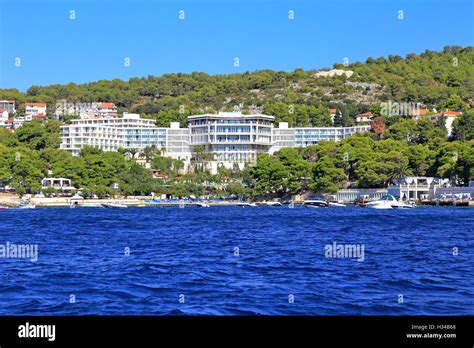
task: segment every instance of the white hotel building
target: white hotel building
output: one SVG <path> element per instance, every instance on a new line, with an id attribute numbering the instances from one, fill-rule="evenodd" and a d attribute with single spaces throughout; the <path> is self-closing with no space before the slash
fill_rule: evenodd
<path id="1" fill-rule="evenodd" d="M 237 163 L 242 169 L 245 163 L 250 163 L 255 161 L 259 153 L 273 153 L 284 147 L 304 147 L 316 144 L 323 140 L 331 140 L 338 141 L 358 132 L 364 132 L 369 130 L 371 126 L 298 128 L 289 128 L 287 123 L 280 123 L 278 129 L 274 125 L 274 116 L 258 114 L 248 115 L 237 112 L 228 113 L 193 115 L 188 117 L 189 125 L 185 128 L 181 128 L 178 122 L 172 122 L 169 127 L 157 127 L 154 120 L 142 119 L 136 114 L 126 114 L 121 118 L 104 118 L 82 119 L 73 120 L 71 124 L 61 127 L 62 139 L 61 149 L 66 150 L 77 156 L 84 146 L 96 146 L 106 151 L 114 151 L 120 148 L 128 148 L 141 149 L 153 145 L 164 150 L 164 155 L 182 160 L 188 165 L 195 153 L 196 147 L 200 146 L 213 158 L 209 163 L 209 168 L 214 173 L 219 165 L 230 167 Z"/>
<path id="2" fill-rule="evenodd" d="M 213 159 L 217 161 L 228 162 L 250 162 L 255 160 L 258 153 L 267 153 L 272 144 L 272 133 L 274 117 L 265 115 L 245 115 L 238 113 L 222 113 L 216 114 L 193 115 L 188 117 L 190 134 L 190 142 L 192 146 L 203 146 L 206 153 L 210 154 Z"/>
<path id="3" fill-rule="evenodd" d="M 173 121 L 169 128 L 161 127 L 156 127 L 156 122 L 153 120 L 140 118 L 138 114 L 127 114 L 126 112 L 122 118 L 109 117 L 105 118 L 94 118 L 76 119 L 69 125 L 61 126 L 61 131 L 62 141 L 60 148 L 68 151 L 77 156 L 81 150 L 86 146 L 93 146 L 98 147 L 105 151 L 115 151 L 121 148 L 130 149 L 141 149 L 152 145 L 165 150 L 167 155 L 185 161 L 190 161 L 189 132 L 188 128 L 179 128 L 179 123 Z"/>

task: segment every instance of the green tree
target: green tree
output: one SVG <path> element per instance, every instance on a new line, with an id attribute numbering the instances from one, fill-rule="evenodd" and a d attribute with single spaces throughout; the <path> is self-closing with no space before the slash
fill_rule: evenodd
<path id="1" fill-rule="evenodd" d="M 263 195 L 270 194 L 281 195 L 286 192 L 287 182 L 289 174 L 288 170 L 278 158 L 266 154 L 258 155 L 256 165 L 250 170 L 254 181 L 255 189 L 255 193 L 258 195 Z"/>
<path id="2" fill-rule="evenodd" d="M 40 150 L 51 147 L 53 148 L 57 148 L 61 142 L 59 134 L 59 122 L 51 119 L 46 121 L 44 121 L 37 119 L 25 123 L 22 127 L 18 128 L 14 134 L 17 140 L 34 150 Z"/>
<path id="3" fill-rule="evenodd" d="M 409 142 L 417 140 L 417 125 L 415 120 L 409 119 L 404 119 L 402 118 L 390 126 L 389 125 L 387 136 L 389 138 L 397 140 L 404 140 Z"/>
<path id="4" fill-rule="evenodd" d="M 313 166 L 312 170 L 313 176 L 313 181 L 310 185 L 310 189 L 317 192 L 329 192 L 333 193 L 337 191 L 345 180 L 346 176 L 342 168 L 337 168 L 334 163 L 331 159 L 327 157 L 323 157 L 316 162 Z"/>
<path id="5" fill-rule="evenodd" d="M 462 99 L 462 98 L 455 94 L 453 94 L 446 100 L 442 103 L 441 104 L 441 108 L 447 110 L 460 110 L 464 109 L 466 105 Z"/>
<path id="6" fill-rule="evenodd" d="M 154 145 L 150 145 L 152 146 L 146 146 L 139 154 L 140 157 L 145 159 L 146 163 L 149 163 L 153 158 L 159 154 L 160 154 L 161 150 L 160 150 Z"/>
<path id="7" fill-rule="evenodd" d="M 469 109 L 461 115 L 454 121 L 453 126 L 452 136 L 453 140 L 464 141 L 470 141 L 474 139 L 474 109 Z"/>

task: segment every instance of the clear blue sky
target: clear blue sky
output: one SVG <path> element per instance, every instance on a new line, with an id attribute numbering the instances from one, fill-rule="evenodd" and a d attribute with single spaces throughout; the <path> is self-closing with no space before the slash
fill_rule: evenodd
<path id="1" fill-rule="evenodd" d="M 420 53 L 426 49 L 439 50 L 446 45 L 473 45 L 473 0 L 235 0 L 43 0 L 0 0 L 0 88 L 16 88 L 25 90 L 31 86 L 73 82 L 80 83 L 113 78 L 127 79 L 134 76 L 160 75 L 164 73 L 201 71 L 213 74 L 252 71 L 261 69 L 292 70 L 296 68 L 313 69 L 327 67 L 348 57 L 350 62 L 392 54 Z M 294 10 L 295 20 L 288 19 L 288 10 Z M 234 57 L 240 57 L 240 67 L 234 67 Z M 178 19 L 180 9 L 185 11 L 185 20 Z M 130 67 L 123 66 L 125 57 L 130 57 Z M 69 19 L 69 10 L 75 10 L 75 20 Z M 404 12 L 404 20 L 397 19 L 399 9 Z M 16 57 L 21 58 L 21 67 L 15 67 Z"/>

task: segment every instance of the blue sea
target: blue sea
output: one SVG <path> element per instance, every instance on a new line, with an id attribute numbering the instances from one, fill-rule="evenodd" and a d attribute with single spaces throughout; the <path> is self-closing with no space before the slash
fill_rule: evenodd
<path id="1" fill-rule="evenodd" d="M 410 210 L 372 210 L 355 207 L 318 209 L 278 207 L 258 207 L 214 206 L 210 208 L 186 207 L 133 207 L 126 209 L 79 208 L 46 208 L 27 210 L 12 209 L 0 212 L 0 245 L 37 244 L 38 258 L 36 262 L 28 258 L 0 258 L 0 315 L 474 315 L 474 209 L 458 207 L 422 207 Z M 341 246 L 358 246 L 359 258 L 349 254 L 327 254 L 330 247 Z"/>

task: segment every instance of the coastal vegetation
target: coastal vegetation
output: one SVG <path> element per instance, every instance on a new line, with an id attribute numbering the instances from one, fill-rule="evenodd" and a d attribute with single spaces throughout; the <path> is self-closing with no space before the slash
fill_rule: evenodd
<path id="1" fill-rule="evenodd" d="M 424 118 L 419 122 L 409 119 L 398 118 L 380 135 L 374 132 L 357 134 L 338 142 L 324 141 L 317 145 L 299 149 L 286 148 L 272 156 L 260 155 L 255 166 L 249 168 L 248 184 L 253 188 L 256 195 L 272 195 L 281 196 L 303 192 L 309 190 L 317 192 L 334 192 L 342 188 L 378 188 L 387 187 L 393 179 L 411 175 L 424 176 L 437 176 L 450 179 L 454 185 L 465 186 L 474 176 L 474 151 L 472 131 L 470 137 L 448 141 L 445 132 Z M 456 134 L 465 134 L 463 124 L 474 121 L 474 110 L 470 110 L 456 123 Z"/>
<path id="2" fill-rule="evenodd" d="M 95 147 L 85 147 L 77 158 L 58 148 L 60 141 L 58 120 L 50 119 L 44 122 L 36 119 L 12 133 L 0 128 L 0 181 L 16 190 L 18 194 L 41 192 L 40 180 L 46 176 L 70 178 L 75 187 L 82 188 L 84 197 L 96 196 L 101 197 L 120 195 L 129 196 L 134 195 L 165 194 L 176 197 L 208 195 L 218 197 L 288 196 L 310 190 L 317 192 L 334 192 L 341 188 L 354 187 L 386 187 L 393 179 L 408 175 L 449 177 L 454 184 L 465 185 L 474 177 L 474 136 L 473 132 L 474 110 L 470 108 L 454 124 L 453 137 L 448 139 L 444 130 L 426 119 L 417 122 L 411 119 L 399 118 L 387 121 L 388 126 L 379 134 L 374 131 L 354 135 L 339 142 L 327 141 L 305 148 L 285 148 L 271 156 L 263 154 L 258 157 L 256 164 L 241 171 L 238 167 L 232 169 L 220 168 L 217 174 L 211 175 L 203 165 L 208 159 L 204 153 L 195 155 L 193 163 L 195 169 L 193 173 L 180 173 L 184 166 L 181 161 L 165 157 L 159 149 L 151 147 L 138 151 L 105 152 Z M 42 192 L 46 195 L 55 195 L 54 189 Z"/>

